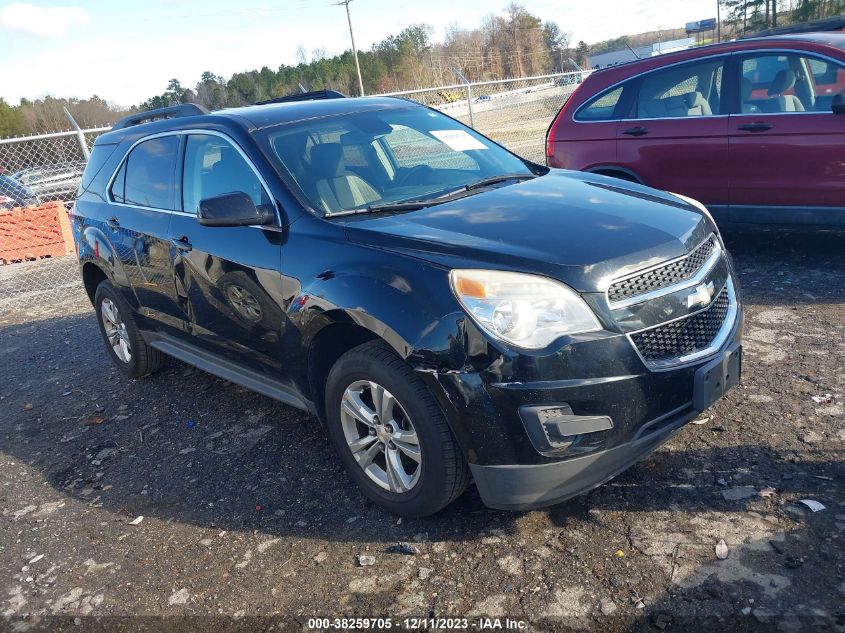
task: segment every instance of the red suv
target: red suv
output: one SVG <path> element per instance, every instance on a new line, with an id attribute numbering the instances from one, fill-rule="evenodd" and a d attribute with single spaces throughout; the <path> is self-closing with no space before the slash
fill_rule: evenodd
<path id="1" fill-rule="evenodd" d="M 707 205 L 720 222 L 845 225 L 845 33 L 814 33 L 744 40 L 702 47 L 646 59 L 592 73 L 558 113 L 547 134 L 547 165 L 606 174 L 696 198 Z"/>

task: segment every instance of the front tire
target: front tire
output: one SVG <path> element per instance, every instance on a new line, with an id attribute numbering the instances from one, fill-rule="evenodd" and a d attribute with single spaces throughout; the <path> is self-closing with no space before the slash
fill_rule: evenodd
<path id="1" fill-rule="evenodd" d="M 337 361 L 329 375 L 326 388 L 326 407 L 329 436 L 350 475 L 368 498 L 393 513 L 408 517 L 421 517 L 436 513 L 463 493 L 469 483 L 469 469 L 444 417 L 427 388 L 406 363 L 383 342 L 369 342 L 350 350 Z"/>
<path id="2" fill-rule="evenodd" d="M 164 363 L 164 354 L 146 344 L 134 319 L 131 307 L 109 281 L 103 281 L 97 286 L 94 303 L 97 314 L 99 327 L 110 356 L 117 367 L 129 377 L 138 378 L 158 371 Z"/>

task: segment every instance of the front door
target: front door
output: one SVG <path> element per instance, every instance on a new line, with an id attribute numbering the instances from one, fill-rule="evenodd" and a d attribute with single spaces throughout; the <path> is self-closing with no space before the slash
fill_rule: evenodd
<path id="1" fill-rule="evenodd" d="M 809 54 L 771 52 L 744 55 L 737 66 L 741 88 L 741 113 L 730 116 L 729 135 L 731 220 L 736 222 L 773 221 L 782 223 L 811 222 L 845 225 L 845 115 L 833 114 L 834 91 L 845 88 L 837 83 L 843 67 L 834 61 L 815 57 Z"/>
<path id="2" fill-rule="evenodd" d="M 722 114 L 722 84 L 724 56 L 662 68 L 638 78 L 637 92 L 628 117 L 620 122 L 617 132 L 617 164 L 638 175 L 646 185 L 692 197 L 706 204 L 723 205 L 728 201 L 727 131 L 728 117 Z"/>
<path id="3" fill-rule="evenodd" d="M 199 225 L 197 211 L 201 200 L 233 192 L 246 192 L 256 205 L 273 205 L 272 199 L 249 161 L 232 141 L 217 134 L 189 134 L 185 142 L 183 176 L 183 211 L 173 213 L 170 229 L 178 296 L 183 312 L 191 323 L 194 343 L 216 353 L 278 377 L 282 372 L 282 337 L 286 323 L 281 292 L 280 257 L 283 232 L 277 226 L 263 227 L 252 226 L 216 227 Z"/>

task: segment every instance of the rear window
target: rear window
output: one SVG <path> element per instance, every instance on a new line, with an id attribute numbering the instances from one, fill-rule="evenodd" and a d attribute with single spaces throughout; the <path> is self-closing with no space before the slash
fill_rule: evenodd
<path id="1" fill-rule="evenodd" d="M 615 119 L 615 112 L 623 91 L 623 85 L 595 97 L 577 111 L 574 118 L 579 121 L 606 121 Z"/>

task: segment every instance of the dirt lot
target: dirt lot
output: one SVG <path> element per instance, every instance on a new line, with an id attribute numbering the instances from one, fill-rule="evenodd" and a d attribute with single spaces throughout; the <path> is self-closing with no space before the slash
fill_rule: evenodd
<path id="1" fill-rule="evenodd" d="M 842 235 L 790 235 L 755 233 L 727 238 L 739 271 L 747 310 L 744 379 L 737 389 L 650 458 L 590 494 L 547 510 L 515 514 L 486 510 L 472 489 L 441 515 L 424 520 L 398 520 L 365 502 L 341 469 L 316 419 L 173 361 L 157 376 L 133 382 L 114 371 L 102 347 L 91 309 L 83 302 L 61 308 L 53 318 L 20 323 L 13 313 L 0 318 L 0 610 L 0 630 L 273 630 L 307 630 L 309 616 L 393 617 L 396 629 L 404 616 L 469 617 L 468 628 L 478 631 L 481 615 L 523 620 L 534 630 L 844 630 L 845 626 L 845 253 Z M 403 555 L 392 548 L 398 542 L 410 542 L 420 553 Z M 820 501 L 826 508 L 813 513 L 798 500 Z M 715 556 L 720 539 L 730 551 L 725 561 Z M 371 567 L 356 564 L 361 553 L 375 557 Z"/>

